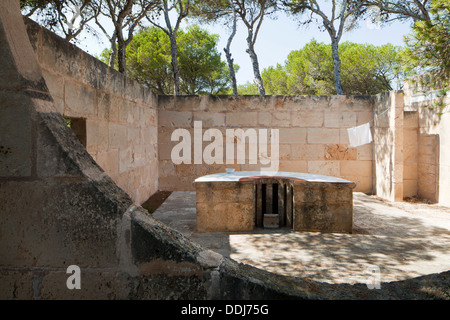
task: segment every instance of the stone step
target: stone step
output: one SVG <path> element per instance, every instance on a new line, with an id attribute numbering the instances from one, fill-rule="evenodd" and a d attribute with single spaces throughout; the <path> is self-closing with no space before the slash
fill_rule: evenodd
<path id="1" fill-rule="evenodd" d="M 263 224 L 264 228 L 279 228 L 279 215 L 277 214 L 264 214 L 263 219 Z"/>

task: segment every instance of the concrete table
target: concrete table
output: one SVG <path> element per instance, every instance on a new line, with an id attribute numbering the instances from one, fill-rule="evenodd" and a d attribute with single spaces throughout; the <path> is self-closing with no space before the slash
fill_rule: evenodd
<path id="1" fill-rule="evenodd" d="M 197 232 L 253 231 L 255 227 L 262 228 L 269 228 L 288 227 L 295 231 L 309 231 L 347 233 L 351 233 L 353 226 L 353 188 L 357 185 L 350 181 L 339 178 L 321 175 L 291 172 L 249 171 L 242 171 L 230 173 L 218 173 L 197 178 L 194 182 L 196 190 Z"/>

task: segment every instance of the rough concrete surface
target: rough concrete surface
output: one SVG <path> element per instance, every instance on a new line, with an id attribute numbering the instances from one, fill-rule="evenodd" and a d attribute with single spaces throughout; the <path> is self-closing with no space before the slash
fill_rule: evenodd
<path id="1" fill-rule="evenodd" d="M 310 232 L 296 232 L 286 229 L 258 229 L 253 232 L 236 232 L 196 233 L 196 225 L 195 192 L 173 192 L 169 198 L 153 213 L 153 217 L 184 234 L 195 242 L 233 259 L 274 273 L 331 283 L 365 283 L 374 276 L 373 270 L 380 269 L 380 282 L 388 282 L 404 280 L 424 275 L 443 272 L 450 269 L 450 208 L 431 204 L 412 202 L 390 203 L 362 193 L 354 193 L 354 234 L 341 234 Z"/>

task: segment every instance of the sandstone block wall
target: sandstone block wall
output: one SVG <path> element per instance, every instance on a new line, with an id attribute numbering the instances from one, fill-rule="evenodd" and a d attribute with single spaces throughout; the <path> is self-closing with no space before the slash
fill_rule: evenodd
<path id="1" fill-rule="evenodd" d="M 217 182 L 213 183 L 196 183 L 197 232 L 204 232 L 246 231 L 251 231 L 255 228 L 254 217 L 255 213 L 254 202 L 254 184 L 250 182 Z"/>
<path id="2" fill-rule="evenodd" d="M 194 243 L 182 235 L 152 218 L 145 209 L 139 206 L 101 169 L 65 122 L 48 89 L 28 38 L 17 0 L 1 0 L 0 6 L 0 134 L 0 299 L 284 299 L 425 299 L 448 298 L 449 272 L 396 282 L 383 283 L 381 290 L 369 290 L 365 284 L 348 285 L 320 283 L 301 278 L 292 278 L 274 274 L 235 262 Z M 81 269 L 81 290 L 71 290 L 66 286 L 68 265 L 77 264 Z"/>
<path id="3" fill-rule="evenodd" d="M 405 198 L 417 196 L 421 198 L 445 205 L 450 204 L 450 152 L 450 132 L 449 128 L 450 122 L 449 109 L 450 101 L 448 97 L 440 101 L 444 106 L 442 110 L 436 109 L 435 102 L 439 101 L 436 92 L 412 83 L 406 83 L 404 91 L 393 91 L 375 96 L 374 159 L 376 170 L 375 189 L 378 196 L 393 201 L 401 201 Z"/>
<path id="4" fill-rule="evenodd" d="M 421 144 L 418 140 L 419 139 L 418 116 L 418 112 L 404 112 L 403 135 L 403 157 L 404 161 L 403 170 L 403 198 L 413 197 L 418 195 L 418 168 L 419 148 Z"/>
<path id="5" fill-rule="evenodd" d="M 136 82 L 122 75 L 68 42 L 30 20 L 25 18 L 28 34 L 42 71 L 45 80 L 58 112 L 71 120 L 74 129 L 89 153 L 109 176 L 138 203 L 142 203 L 158 190 L 157 127 L 156 99 L 152 93 Z"/>
<path id="6" fill-rule="evenodd" d="M 340 177 L 357 183 L 355 191 L 373 193 L 373 145 L 369 144 L 355 148 L 349 148 L 347 129 L 373 120 L 373 99 L 367 96 L 352 97 L 342 96 L 221 96 L 183 96 L 179 97 L 159 96 L 158 101 L 159 111 L 158 116 L 159 182 L 161 190 L 194 190 L 193 181 L 203 175 L 222 172 L 228 167 L 241 171 L 255 171 L 268 166 L 260 163 L 250 164 L 247 148 L 245 163 L 239 163 L 236 157 L 233 164 L 194 164 L 193 154 L 191 164 L 174 164 L 171 158 L 171 151 L 180 141 L 171 141 L 172 132 L 180 127 L 188 130 L 194 140 L 194 121 L 202 121 L 203 133 L 209 128 L 215 128 L 221 130 L 225 141 L 226 129 L 268 129 L 268 135 L 271 129 L 279 129 L 279 171 L 311 173 Z M 211 142 L 203 141 L 202 151 Z"/>
<path id="7" fill-rule="evenodd" d="M 379 94 L 375 98 L 374 144 L 374 156 L 376 176 L 375 183 L 376 194 L 381 197 L 393 201 L 403 201 L 403 93 L 399 91 L 391 91 L 391 92 Z"/>
<path id="8" fill-rule="evenodd" d="M 450 150 L 450 98 L 439 99 L 438 95 L 438 91 L 423 87 L 418 83 L 411 82 L 406 84 L 404 91 L 405 93 L 405 111 L 415 114 L 417 130 L 417 196 L 448 206 L 450 203 Z M 444 107 L 441 109 L 436 108 L 435 102 L 440 102 Z M 441 116 L 438 112 L 442 112 Z"/>

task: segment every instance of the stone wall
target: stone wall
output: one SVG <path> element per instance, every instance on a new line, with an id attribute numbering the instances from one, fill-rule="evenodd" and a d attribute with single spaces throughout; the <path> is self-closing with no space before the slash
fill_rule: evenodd
<path id="1" fill-rule="evenodd" d="M 178 128 L 187 129 L 194 138 L 194 121 L 202 121 L 203 132 L 209 128 L 219 129 L 225 137 L 225 129 L 279 129 L 279 171 L 310 173 L 340 177 L 355 182 L 357 186 L 355 190 L 367 193 L 373 193 L 373 143 L 354 148 L 348 148 L 349 143 L 347 129 L 369 122 L 373 125 L 373 99 L 368 96 L 255 96 L 183 96 L 179 97 L 159 96 L 158 104 L 159 108 L 158 146 L 159 154 L 160 190 L 194 190 L 192 183 L 197 177 L 211 173 L 224 172 L 226 167 L 232 167 L 239 171 L 249 171 L 258 170 L 268 166 L 260 164 L 250 164 L 247 154 L 245 163 L 239 165 L 237 157 L 232 165 L 222 164 L 185 164 L 174 164 L 171 158 L 172 148 L 180 142 L 171 140 L 171 134 Z M 202 152 L 209 143 L 204 140 Z"/>
<path id="2" fill-rule="evenodd" d="M 449 205 L 450 201 L 450 146 L 450 135 L 449 128 L 450 122 L 449 109 L 450 101 L 448 97 L 441 101 L 445 107 L 441 110 L 437 110 L 434 104 L 438 100 L 435 92 L 407 83 L 404 91 L 393 91 L 375 96 L 374 159 L 376 170 L 376 195 L 391 201 L 401 201 L 406 198 L 417 197 L 444 205 Z M 442 110 L 442 115 L 437 114 Z"/>
<path id="3" fill-rule="evenodd" d="M 411 82 L 406 84 L 405 89 L 405 111 L 414 115 L 414 122 L 417 132 L 417 196 L 445 205 L 450 205 L 450 114 L 450 96 L 443 99 L 438 98 L 438 91 L 434 91 L 420 86 L 418 82 Z M 443 110 L 437 109 L 435 103 L 439 101 L 443 104 Z M 442 115 L 438 114 L 442 111 Z"/>
<path id="4" fill-rule="evenodd" d="M 399 91 L 393 91 L 386 93 L 379 94 L 375 98 L 374 143 L 375 181 L 376 194 L 385 199 L 392 201 L 403 201 L 403 93 Z"/>
<path id="5" fill-rule="evenodd" d="M 0 6 L 0 154 L 0 299 L 410 299 L 449 299 L 448 290 L 450 279 L 449 272 L 396 282 L 382 284 L 382 290 L 369 290 L 365 284 L 350 285 L 346 284 L 335 285 L 273 274 L 226 258 L 202 247 L 156 220 L 141 207 L 104 172 L 65 122 L 56 98 L 50 93 L 23 23 L 18 0 L 1 0 Z M 67 287 L 69 265 L 78 265 L 81 270 L 81 288 L 72 290 Z"/>
<path id="6" fill-rule="evenodd" d="M 154 95 L 136 82 L 122 75 L 68 42 L 30 20 L 25 18 L 29 38 L 34 49 L 44 77 L 55 104 L 57 111 L 67 118 L 71 119 L 72 126 L 88 152 L 110 177 L 138 203 L 142 203 L 158 189 L 157 132 L 157 121 L 156 100 Z"/>

